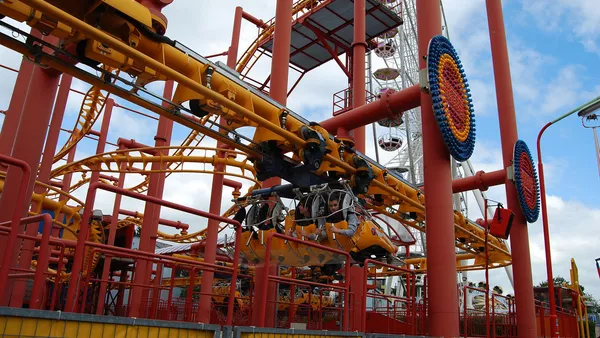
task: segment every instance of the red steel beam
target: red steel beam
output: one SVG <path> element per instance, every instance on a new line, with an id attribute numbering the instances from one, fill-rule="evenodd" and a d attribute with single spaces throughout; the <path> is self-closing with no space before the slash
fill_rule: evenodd
<path id="1" fill-rule="evenodd" d="M 158 223 L 166 226 L 171 227 L 182 230 L 188 230 L 189 228 L 189 224 L 178 221 L 166 220 L 167 219 L 158 218 Z M 144 214 L 137 212 L 123 209 L 119 209 L 119 214 L 125 215 L 127 216 L 143 218 Z M 112 223 L 112 218 L 111 221 Z"/>
<path id="2" fill-rule="evenodd" d="M 366 0 L 354 0 L 354 41 L 352 45 L 352 59 L 353 63 L 352 70 L 352 88 L 353 108 L 357 108 L 366 104 L 366 95 L 365 91 L 366 86 L 365 79 L 366 72 L 365 65 L 365 60 L 367 45 L 365 40 L 366 32 Z M 366 140 L 365 127 L 364 125 L 350 131 L 353 135 L 356 150 L 365 154 Z"/>
<path id="3" fill-rule="evenodd" d="M 501 0 L 486 0 L 486 5 L 488 20 L 497 102 L 504 168 L 509 168 L 512 164 L 514 146 L 518 138 L 517 128 L 508 52 Z M 518 301 L 516 303 L 516 318 L 518 325 L 518 337 L 522 338 L 537 336 L 537 329 L 533 290 L 532 274 L 527 223 L 519 205 L 517 192 L 513 183 L 507 180 L 505 186 L 508 208 L 514 212 L 515 216 L 511 230 L 510 240 L 511 244 L 515 297 Z"/>
<path id="4" fill-rule="evenodd" d="M 264 21 L 255 17 L 248 13 L 244 11 L 242 11 L 242 17 L 253 24 L 260 28 L 266 29 L 268 27 Z"/>
<path id="5" fill-rule="evenodd" d="M 140 240 L 139 250 L 152 253 L 155 251 L 158 228 L 158 220 L 160 213 L 160 206 L 153 203 L 145 203 L 144 215 L 148 216 L 143 218 Z M 170 145 L 173 127 L 173 120 L 163 116 L 160 116 L 155 138 L 155 147 L 162 147 Z M 149 175 L 148 195 L 162 200 L 166 172 L 154 172 Z M 134 282 L 145 285 L 150 283 L 150 273 L 152 266 L 151 264 L 139 264 L 136 268 L 136 272 Z M 133 288 L 132 304 L 136 304 L 141 301 L 141 297 L 147 299 L 148 295 L 148 289 Z M 171 100 L 174 86 L 174 81 L 166 81 L 164 86 L 163 97 L 167 100 Z M 152 171 L 166 170 L 169 164 L 165 163 L 153 162 L 151 166 Z M 132 306 L 130 310 L 130 315 L 136 317 L 141 309 L 136 306 Z M 156 150 L 156 155 L 168 155 L 168 149 Z M 168 107 L 167 103 L 163 101 L 163 107 Z"/>
<path id="6" fill-rule="evenodd" d="M 94 194 L 97 189 L 100 189 L 140 200 L 157 204 L 191 214 L 202 217 L 215 220 L 221 223 L 225 223 L 233 225 L 236 229 L 236 244 L 234 249 L 233 266 L 233 270 L 231 278 L 231 284 L 226 325 L 232 325 L 233 308 L 235 297 L 236 286 L 240 257 L 241 229 L 240 223 L 232 219 L 213 214 L 196 209 L 160 199 L 154 197 L 133 192 L 123 188 L 96 182 L 91 184 L 87 195 Z M 82 256 L 86 245 L 97 247 L 109 247 L 111 250 L 126 251 L 128 250 L 114 247 L 110 247 L 95 243 L 86 243 L 84 239 L 83 235 L 88 236 L 80 231 L 75 253 L 75 257 Z M 78 265 L 73 264 L 72 273 L 75 276 L 81 272 L 81 259 Z M 86 207 L 83 215 L 83 219 L 88 219 L 91 215 L 91 208 Z M 138 250 L 129 250 L 138 254 L 153 257 L 161 256 L 154 254 L 141 252 Z M 79 284 L 72 288 L 79 289 Z M 133 303 L 132 306 L 137 306 Z"/>
<path id="7" fill-rule="evenodd" d="M 354 109 L 350 110 L 339 115 L 328 119 L 319 124 L 329 132 L 335 134 L 339 128 L 343 128 L 349 130 L 375 122 L 384 118 L 390 118 L 397 114 L 420 106 L 420 87 L 416 85 L 391 94 L 389 91 L 382 95 L 381 99 Z"/>
<path id="8" fill-rule="evenodd" d="M 140 149 L 140 151 L 154 156 L 158 156 L 160 152 L 152 147 L 138 142 L 132 139 L 130 140 L 119 138 L 117 142 L 117 143 L 119 147 L 123 147 L 129 149 Z"/>
<path id="9" fill-rule="evenodd" d="M 427 221 L 426 234 L 427 263 L 428 267 L 427 273 L 430 284 L 428 289 L 429 305 L 429 335 L 443 337 L 459 337 L 459 328 L 458 297 L 456 283 L 456 269 L 453 214 L 452 180 L 449 151 L 444 142 L 435 118 L 430 93 L 420 91 L 423 141 L 424 182 L 436 182 L 425 186 L 425 217 Z M 427 56 L 430 39 L 437 35 L 441 35 L 441 15 L 439 1 L 416 1 L 418 41 L 418 56 Z M 425 58 L 419 57 L 419 69 L 426 69 L 427 65 Z"/>
<path id="10" fill-rule="evenodd" d="M 98 141 L 96 149 L 96 155 L 104 152 L 114 104 L 114 101 L 109 98 L 106 101 L 101 127 L 101 134 Z M 85 201 L 84 210 L 88 210 L 89 212 L 86 217 L 85 213 L 81 220 L 80 225 L 78 241 L 83 242 L 77 246 L 84 245 L 88 237 L 89 227 L 88 219 L 90 221 L 91 211 L 94 207 L 95 197 L 95 190 L 89 189 Z M 77 286 L 81 281 L 79 277 L 80 270 L 73 268 L 72 271 L 74 277 L 70 280 L 67 295 L 65 310 L 70 312 L 75 310 L 77 307 L 79 295 L 77 292 L 78 288 Z M 76 250 L 73 262 L 73 267 L 77 266 L 81 267 L 85 254 L 81 251 Z M 93 184 L 98 183 L 100 172 L 98 171 L 93 171 L 90 180 L 90 188 Z"/>
<path id="11" fill-rule="evenodd" d="M 20 228 L 21 216 L 21 208 L 14 208 L 13 210 L 8 238 L 5 242 L 3 255 L 2 256 L 2 264 L 0 267 L 0 306 L 7 306 L 10 293 L 4 293 L 8 289 L 6 286 L 10 266 L 12 261 L 17 239 L 17 236 L 21 230 Z M 17 205 L 25 204 L 27 189 L 31 176 L 31 170 L 29 165 L 25 161 L 10 157 L 0 153 L 0 161 L 6 164 L 20 168 L 22 173 L 18 192 L 16 195 L 10 196 L 5 193 L 0 198 L 0 200 L 9 198 L 14 199 Z"/>
<path id="12" fill-rule="evenodd" d="M 482 191 L 486 191 L 489 187 L 504 184 L 506 180 L 506 172 L 503 168 L 499 170 L 487 173 L 483 171 L 476 172 L 474 176 L 454 180 L 452 183 L 452 193 L 458 193 L 477 189 Z"/>

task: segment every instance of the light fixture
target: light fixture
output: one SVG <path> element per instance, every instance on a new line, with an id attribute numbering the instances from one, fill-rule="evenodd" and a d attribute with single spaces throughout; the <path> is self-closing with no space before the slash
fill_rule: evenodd
<path id="1" fill-rule="evenodd" d="M 578 112 L 578 116 L 582 117 L 586 117 L 591 115 L 596 111 L 600 109 L 600 100 L 597 100 L 597 101 L 586 107 Z"/>

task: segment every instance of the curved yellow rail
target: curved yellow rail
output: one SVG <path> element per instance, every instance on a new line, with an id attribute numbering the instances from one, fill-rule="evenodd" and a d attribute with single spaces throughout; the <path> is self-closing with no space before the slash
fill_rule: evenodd
<path id="1" fill-rule="evenodd" d="M 64 156 L 68 154 L 73 147 L 91 130 L 98 117 L 103 109 L 110 94 L 103 94 L 101 88 L 96 86 L 92 86 L 85 95 L 80 110 L 79 115 L 71 134 L 65 144 L 57 153 L 54 157 L 54 162 L 61 160 Z M 114 69 L 108 66 L 104 66 L 104 70 L 111 72 Z M 118 70 L 116 74 L 120 74 Z"/>

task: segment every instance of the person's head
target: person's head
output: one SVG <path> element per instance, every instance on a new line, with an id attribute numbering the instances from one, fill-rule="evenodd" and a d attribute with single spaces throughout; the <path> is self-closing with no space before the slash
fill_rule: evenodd
<path id="1" fill-rule="evenodd" d="M 340 208 L 340 199 L 339 194 L 335 193 L 334 193 L 330 195 L 328 203 L 329 212 L 332 213 L 337 212 Z"/>
<path id="2" fill-rule="evenodd" d="M 312 201 L 313 200 L 307 197 L 302 197 L 304 198 L 301 198 L 298 204 L 297 209 L 300 214 L 300 215 L 296 216 L 303 216 L 303 218 L 308 218 L 311 216 L 310 205 Z"/>

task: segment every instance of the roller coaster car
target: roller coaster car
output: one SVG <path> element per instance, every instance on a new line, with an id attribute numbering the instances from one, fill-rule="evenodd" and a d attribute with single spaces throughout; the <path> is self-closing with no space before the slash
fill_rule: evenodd
<path id="1" fill-rule="evenodd" d="M 354 234 L 350 237 L 333 233 L 330 228 L 334 226 L 340 229 L 348 229 L 347 214 L 352 206 L 352 196 L 345 193 L 341 199 L 341 210 L 331 213 L 328 209 L 327 197 L 320 195 L 314 195 L 302 199 L 295 210 L 290 210 L 286 216 L 282 215 L 285 209 L 281 203 L 270 201 L 253 204 L 248 211 L 245 230 L 242 235 L 242 253 L 252 262 L 257 263 L 264 261 L 268 235 L 273 232 L 291 234 L 307 242 L 314 242 L 309 238 L 302 236 L 299 228 L 310 234 L 317 234 L 316 243 L 334 249 L 348 252 L 355 263 L 361 264 L 367 258 L 384 259 L 389 260 L 396 256 L 399 247 L 393 243 L 385 232 L 373 221 L 358 214 L 359 224 Z M 320 272 L 333 275 L 341 267 L 344 257 L 338 254 L 278 238 L 273 238 L 271 245 L 271 260 L 287 266 L 307 266 L 324 267 Z M 322 229 L 317 224 L 325 228 L 326 236 L 321 237 Z M 304 214 L 300 212 L 301 204 Z"/>

